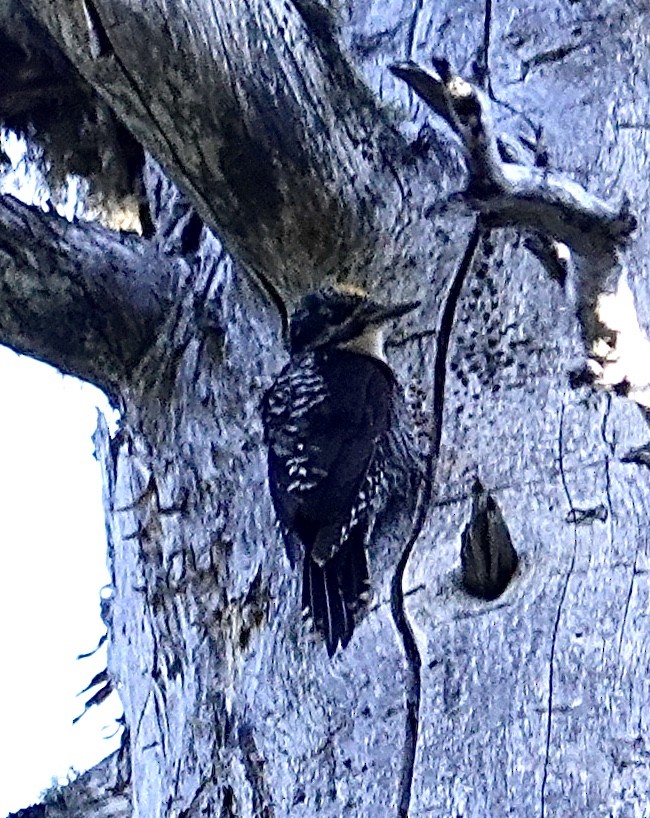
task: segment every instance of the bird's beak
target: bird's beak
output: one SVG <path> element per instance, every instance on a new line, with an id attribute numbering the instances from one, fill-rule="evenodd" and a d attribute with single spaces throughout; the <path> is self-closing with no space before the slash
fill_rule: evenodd
<path id="1" fill-rule="evenodd" d="M 399 318 L 419 307 L 422 303 L 417 299 L 416 301 L 406 302 L 395 304 L 385 305 L 374 303 L 364 305 L 358 317 L 367 325 L 381 325 L 391 320 Z"/>

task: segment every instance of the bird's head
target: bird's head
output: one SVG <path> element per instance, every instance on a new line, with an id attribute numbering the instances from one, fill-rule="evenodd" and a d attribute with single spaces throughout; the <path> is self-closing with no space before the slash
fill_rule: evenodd
<path id="1" fill-rule="evenodd" d="M 331 287 L 307 295 L 293 314 L 290 321 L 290 353 L 297 354 L 325 346 L 354 347 L 355 342 L 360 339 L 368 340 L 368 349 L 358 349 L 373 354 L 372 343 L 378 349 L 382 348 L 381 339 L 383 326 L 389 321 L 402 316 L 420 306 L 419 300 L 386 305 L 375 301 L 365 292 L 347 287 Z"/>

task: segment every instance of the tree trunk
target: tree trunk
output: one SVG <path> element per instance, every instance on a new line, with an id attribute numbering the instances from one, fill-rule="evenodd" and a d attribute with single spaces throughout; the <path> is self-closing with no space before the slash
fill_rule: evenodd
<path id="1" fill-rule="evenodd" d="M 432 52 L 487 83 L 496 130 L 515 144 L 541 134 L 550 165 L 608 200 L 628 195 L 640 225 L 624 252 L 642 326 L 650 327 L 649 286 L 642 276 L 646 230 L 649 73 L 645 36 L 650 14 L 643 4 L 539 2 L 517 12 L 511 4 L 353 0 L 327 8 L 316 0 L 179 1 L 170 5 L 153 0 L 25 0 L 24 5 L 149 152 L 145 180 L 156 233 L 151 239 L 126 238 L 92 225 L 68 225 L 6 199 L 0 204 L 0 340 L 102 386 L 122 412 L 115 437 L 100 423 L 95 440 L 102 465 L 111 577 L 109 670 L 124 705 L 133 813 L 142 817 L 423 816 L 642 816 L 650 771 L 647 716 L 648 481 L 647 470 L 620 457 L 649 436 L 641 414 L 629 399 L 569 386 L 569 374 L 586 356 L 570 293 L 551 280 L 514 227 L 494 227 L 448 195 L 464 187 L 463 161 L 450 131 L 386 67 L 405 58 L 427 65 Z M 374 603 L 347 648 L 331 660 L 300 619 L 300 575 L 288 566 L 269 497 L 258 403 L 285 360 L 281 336 L 287 312 L 304 293 L 335 279 L 362 284 L 381 300 L 421 298 L 423 305 L 390 343 L 390 362 L 403 382 L 423 389 L 436 454 L 434 496 L 398 583 L 399 559 L 414 533 L 406 524 L 377 531 L 373 565 Z M 473 598 L 462 588 L 459 551 L 476 475 L 498 501 L 521 563 L 508 589 L 493 603 Z"/>

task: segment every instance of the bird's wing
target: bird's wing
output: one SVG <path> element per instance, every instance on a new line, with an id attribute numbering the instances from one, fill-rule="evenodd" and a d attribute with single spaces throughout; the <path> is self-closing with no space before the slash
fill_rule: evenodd
<path id="1" fill-rule="evenodd" d="M 347 531 L 362 520 L 371 500 L 366 494 L 373 488 L 367 484 L 378 447 L 389 426 L 393 381 L 392 373 L 383 363 L 367 356 L 335 350 L 319 355 L 315 353 L 286 368 L 267 395 L 263 415 L 269 449 L 269 482 L 278 518 L 283 526 L 296 533 L 314 560 L 322 565 L 336 553 Z"/>
<path id="2" fill-rule="evenodd" d="M 316 355 L 312 353 L 297 361 L 291 361 L 280 374 L 265 395 L 262 404 L 262 418 L 268 451 L 268 474 L 270 491 L 278 520 L 282 529 L 289 551 L 289 540 L 301 539 L 295 530 L 296 517 L 303 501 L 304 492 L 317 485 L 323 478 L 318 471 L 318 458 L 313 455 L 313 445 L 309 432 L 310 420 L 317 406 L 328 399 L 327 386 L 316 364 Z M 295 556 L 295 542 L 288 556 L 293 565 Z"/>

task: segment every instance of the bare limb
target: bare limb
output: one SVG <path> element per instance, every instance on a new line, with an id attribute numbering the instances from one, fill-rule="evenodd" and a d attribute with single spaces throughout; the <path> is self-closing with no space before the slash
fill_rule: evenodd
<path id="1" fill-rule="evenodd" d="M 398 185 L 384 165 L 386 140 L 398 143 L 367 90 L 342 57 L 333 38 L 310 12 L 317 4 L 288 4 L 278 0 L 250 0 L 244 3 L 192 0 L 174 4 L 137 0 L 94 0 L 79 4 L 63 0 L 27 0 L 32 14 L 44 24 L 76 67 L 156 158 L 196 207 L 202 219 L 217 232 L 229 251 L 253 269 L 270 286 L 284 293 L 313 287 L 359 249 L 359 242 L 374 243 L 385 197 L 398 196 Z"/>
<path id="2" fill-rule="evenodd" d="M 121 382 L 154 337 L 171 295 L 172 283 L 177 276 L 172 261 L 161 260 L 154 246 L 146 240 L 118 235 L 91 223 L 71 224 L 58 217 L 28 206 L 9 196 L 0 197 L 0 342 L 21 353 L 28 354 L 97 385 L 115 399 Z"/>
<path id="3" fill-rule="evenodd" d="M 636 227 L 636 219 L 629 213 L 627 203 L 616 207 L 591 194 L 580 185 L 566 178 L 537 167 L 502 160 L 499 142 L 493 128 L 489 99 L 475 86 L 455 74 L 444 60 L 435 60 L 436 71 L 426 71 L 412 62 L 393 65 L 390 70 L 408 84 L 439 115 L 444 119 L 459 139 L 467 164 L 469 179 L 465 195 L 467 201 L 495 226 L 509 225 L 523 230 L 547 233 L 557 241 L 564 242 L 577 253 L 586 256 L 614 251 Z"/>
<path id="4" fill-rule="evenodd" d="M 627 240 L 637 225 L 625 199 L 617 206 L 604 201 L 571 180 L 542 168 L 504 159 L 500 142 L 493 128 L 489 100 L 482 91 L 453 72 L 446 60 L 434 59 L 434 71 L 426 71 L 411 61 L 393 65 L 391 71 L 410 86 L 448 125 L 457 137 L 465 158 L 469 177 L 462 198 L 480 213 L 489 225 L 511 226 L 529 234 L 528 246 L 556 278 L 568 262 L 563 244 L 577 254 L 574 280 L 577 312 L 587 352 L 591 380 L 597 386 L 623 394 L 643 407 L 650 407 L 650 342 L 640 327 L 622 253 Z"/>

